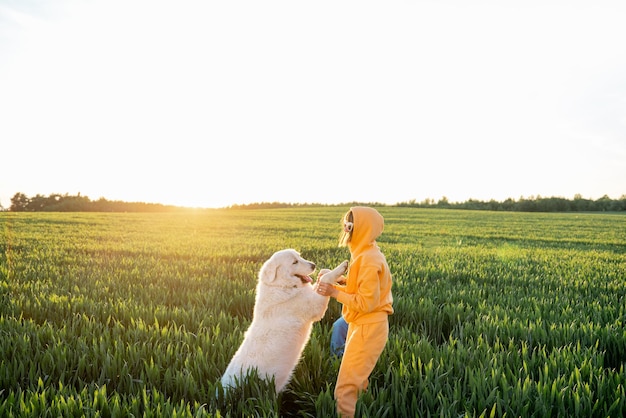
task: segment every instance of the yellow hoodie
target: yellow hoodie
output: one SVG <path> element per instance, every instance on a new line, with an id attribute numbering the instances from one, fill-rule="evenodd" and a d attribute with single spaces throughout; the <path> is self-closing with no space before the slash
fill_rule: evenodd
<path id="1" fill-rule="evenodd" d="M 345 286 L 337 286 L 339 293 L 337 300 L 343 304 L 342 313 L 347 323 L 365 324 L 387 320 L 387 316 L 393 313 L 392 303 L 393 299 L 391 291 L 392 285 L 392 279 L 385 256 L 380 250 L 375 240 L 380 236 L 384 228 L 384 218 L 373 208 L 356 206 L 351 208 L 353 216 L 353 230 L 351 239 L 348 245 L 351 255 L 351 261 Z"/>

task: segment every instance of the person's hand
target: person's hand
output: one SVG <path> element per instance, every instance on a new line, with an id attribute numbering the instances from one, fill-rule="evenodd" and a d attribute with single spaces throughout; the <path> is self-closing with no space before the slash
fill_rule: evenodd
<path id="1" fill-rule="evenodd" d="M 337 295 L 339 291 L 335 289 L 333 285 L 327 283 L 319 282 L 318 285 L 318 291 L 317 289 L 318 294 L 322 295 L 323 296 L 330 296 L 336 298 Z"/>

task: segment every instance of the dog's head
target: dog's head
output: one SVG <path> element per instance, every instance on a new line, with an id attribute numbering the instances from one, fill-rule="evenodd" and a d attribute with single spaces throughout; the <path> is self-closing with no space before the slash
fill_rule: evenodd
<path id="1" fill-rule="evenodd" d="M 308 276 L 315 271 L 316 264 L 302 258 L 298 252 L 292 249 L 285 249 L 274 253 L 263 265 L 259 273 L 259 280 L 265 284 L 288 287 L 295 287 L 305 285 L 311 283 L 312 279 Z"/>

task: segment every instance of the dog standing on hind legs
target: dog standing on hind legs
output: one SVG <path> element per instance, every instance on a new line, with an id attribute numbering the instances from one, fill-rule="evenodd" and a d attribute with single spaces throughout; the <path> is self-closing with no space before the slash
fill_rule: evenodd
<path id="1" fill-rule="evenodd" d="M 325 315 L 330 297 L 318 295 L 317 290 L 318 282 L 334 283 L 348 269 L 348 262 L 344 261 L 339 266 L 323 275 L 314 285 L 310 276 L 315 270 L 316 266 L 313 262 L 303 259 L 298 252 L 292 249 L 285 249 L 274 253 L 263 265 L 259 272 L 252 323 L 245 333 L 243 342 L 233 357 L 221 379 L 222 388 L 226 389 L 237 386 L 251 370 L 255 369 L 260 377 L 266 379 L 274 379 L 276 392 L 280 393 L 288 383 L 306 345 L 310 337 L 313 323 L 320 320 Z"/>

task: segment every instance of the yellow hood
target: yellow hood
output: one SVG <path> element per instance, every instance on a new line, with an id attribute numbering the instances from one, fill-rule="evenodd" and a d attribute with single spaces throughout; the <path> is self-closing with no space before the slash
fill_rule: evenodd
<path id="1" fill-rule="evenodd" d="M 362 252 L 366 249 L 376 244 L 376 240 L 382 233 L 384 229 L 384 219 L 378 211 L 369 207 L 356 206 L 351 208 L 353 216 L 353 223 L 354 225 L 351 239 L 348 246 L 352 254 L 356 255 Z"/>

